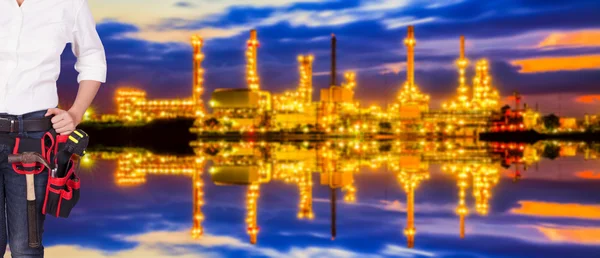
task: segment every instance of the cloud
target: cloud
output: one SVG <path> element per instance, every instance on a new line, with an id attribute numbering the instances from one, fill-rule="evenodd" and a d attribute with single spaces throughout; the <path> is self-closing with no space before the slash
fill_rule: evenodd
<path id="1" fill-rule="evenodd" d="M 391 211 L 402 212 L 406 212 L 406 207 L 404 204 L 397 200 L 393 200 L 395 201 L 380 201 L 383 205 L 382 209 L 384 210 Z"/>
<path id="2" fill-rule="evenodd" d="M 156 258 L 189 258 L 212 257 L 228 257 L 227 251 L 242 251 L 251 256 L 256 255 L 263 257 L 287 257 L 294 258 L 317 257 L 345 257 L 349 258 L 356 257 L 370 257 L 377 258 L 382 256 L 375 254 L 368 254 L 355 252 L 339 248 L 327 248 L 307 246 L 308 247 L 292 247 L 286 251 L 279 251 L 272 248 L 254 246 L 243 242 L 236 238 L 227 236 L 205 235 L 197 240 L 192 239 L 189 234 L 189 229 L 177 231 L 155 231 L 129 236 L 115 236 L 115 238 L 128 242 L 134 243 L 135 247 L 125 250 L 112 251 L 83 247 L 75 245 L 58 245 L 45 247 L 45 255 L 48 257 L 54 257 L 77 258 L 83 257 L 88 258 L 126 258 L 133 257 Z M 226 250 L 220 250 L 217 248 L 223 248 Z"/>
<path id="3" fill-rule="evenodd" d="M 584 55 L 580 56 L 573 56 L 551 57 L 544 57 L 516 60 L 515 60 L 510 63 L 516 66 L 520 66 L 519 73 L 538 73 L 560 71 L 571 71 L 595 69 L 600 69 L 600 55 Z"/>
<path id="4" fill-rule="evenodd" d="M 564 243 L 583 244 L 596 245 L 600 244 L 600 227 L 587 227 L 565 226 L 547 225 L 542 226 L 536 226 L 535 228 L 551 241 L 554 242 Z"/>
<path id="5" fill-rule="evenodd" d="M 579 178 L 595 180 L 600 180 L 600 172 L 595 172 L 590 170 L 586 170 L 586 171 L 577 172 L 576 175 Z M 600 99 L 600 96 L 597 98 Z"/>
<path id="6" fill-rule="evenodd" d="M 595 47 L 600 46 L 600 30 L 581 30 L 577 31 L 572 31 L 552 33 L 536 46 L 540 48 L 553 47 Z"/>
<path id="7" fill-rule="evenodd" d="M 600 220 L 600 205 L 590 205 L 571 203 L 556 203 L 550 202 L 528 201 L 519 201 L 520 207 L 511 209 L 510 214 L 543 217 L 573 218 L 576 219 Z"/>
<path id="8" fill-rule="evenodd" d="M 159 42 L 163 43 L 172 42 L 188 43 L 192 35 L 198 34 L 205 39 L 222 38 L 227 38 L 235 36 L 247 31 L 251 28 L 247 27 L 235 27 L 226 29 L 216 28 L 209 28 L 211 27 L 193 31 L 187 30 L 145 30 L 134 32 L 126 33 L 125 35 L 132 38 L 140 39 L 153 42 Z"/>
<path id="9" fill-rule="evenodd" d="M 600 94 L 593 94 L 591 95 L 586 95 L 578 96 L 575 100 L 576 102 L 588 104 L 594 104 L 600 101 Z"/>
<path id="10" fill-rule="evenodd" d="M 391 244 L 387 244 L 384 249 L 380 252 L 384 255 L 392 257 L 435 257 L 435 254 L 430 252 L 413 249 L 410 249 L 403 247 Z"/>
<path id="11" fill-rule="evenodd" d="M 436 20 L 436 18 L 432 17 L 417 19 L 414 17 L 402 17 L 398 18 L 386 19 L 381 22 L 386 26 L 387 29 L 394 29 L 407 26 L 410 25 L 415 25 L 425 23 L 432 22 Z"/>
<path id="12" fill-rule="evenodd" d="M 107 18 L 112 18 L 123 22 L 132 23 L 143 26 L 155 24 L 164 19 L 174 18 L 194 20 L 200 20 L 208 18 L 215 15 L 220 15 L 235 7 L 262 7 L 281 8 L 299 3 L 316 3 L 322 0 L 256 0 L 252 1 L 240 0 L 221 0 L 217 1 L 209 0 L 201 0 L 196 2 L 193 8 L 181 8 L 181 4 L 174 4 L 174 1 L 156 0 L 129 0 L 125 1 L 119 0 L 90 0 L 91 8 L 97 21 L 100 21 Z M 184 6 L 189 7 L 186 1 L 182 1 Z M 130 10 L 136 10 L 134 13 Z"/>
<path id="13" fill-rule="evenodd" d="M 176 3 L 175 2 L 174 6 L 181 7 L 193 7 L 194 5 L 193 3 L 181 1 Z"/>

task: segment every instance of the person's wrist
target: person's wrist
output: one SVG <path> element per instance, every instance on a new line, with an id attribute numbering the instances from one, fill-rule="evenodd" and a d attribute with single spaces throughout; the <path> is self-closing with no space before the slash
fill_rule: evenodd
<path id="1" fill-rule="evenodd" d="M 66 112 L 68 112 L 70 113 L 73 119 L 74 119 L 75 125 L 77 125 L 82 121 L 85 111 L 86 110 L 79 109 L 75 107 L 73 107 Z"/>

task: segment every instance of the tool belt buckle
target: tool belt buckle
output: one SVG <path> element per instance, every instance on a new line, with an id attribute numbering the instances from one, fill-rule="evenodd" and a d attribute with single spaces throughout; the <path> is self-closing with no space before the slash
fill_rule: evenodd
<path id="1" fill-rule="evenodd" d="M 1 117 L 0 116 L 0 120 L 9 121 L 10 121 L 10 122 L 9 129 L 8 127 L 10 133 L 16 132 L 15 124 L 15 120 L 11 118 Z"/>

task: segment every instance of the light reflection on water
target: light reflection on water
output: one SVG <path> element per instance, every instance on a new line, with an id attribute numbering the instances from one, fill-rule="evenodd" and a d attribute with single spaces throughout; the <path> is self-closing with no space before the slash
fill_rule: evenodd
<path id="1" fill-rule="evenodd" d="M 321 143 L 256 143 L 192 142 L 194 155 L 155 154 L 142 149 L 121 149 L 89 152 L 82 165 L 92 171 L 82 176 L 90 194 L 81 198 L 80 213 L 67 220 L 53 221 L 51 227 L 74 221 L 83 225 L 94 217 L 107 227 L 97 232 L 111 237 L 96 237 L 84 246 L 112 251 L 116 256 L 125 250 L 136 250 L 149 243 L 162 246 L 160 258 L 180 252 L 175 246 L 184 246 L 190 257 L 202 257 L 208 253 L 218 256 L 300 256 L 305 253 L 312 257 L 349 256 L 487 256 L 499 255 L 554 257 L 575 247 L 584 257 L 600 250 L 600 205 L 596 205 L 600 191 L 596 180 L 600 179 L 597 158 L 600 146 L 596 144 L 543 142 L 534 145 L 514 144 L 492 144 L 469 142 L 350 142 L 337 141 Z M 71 244 L 50 231 L 52 244 Z M 109 201 L 112 205 L 91 204 L 92 199 Z M 96 210 L 107 215 L 105 219 L 90 216 Z M 509 243 L 522 250 L 518 252 L 502 246 Z M 539 246 L 546 248 L 548 252 L 533 252 Z M 111 215 L 120 217 L 115 224 Z"/>

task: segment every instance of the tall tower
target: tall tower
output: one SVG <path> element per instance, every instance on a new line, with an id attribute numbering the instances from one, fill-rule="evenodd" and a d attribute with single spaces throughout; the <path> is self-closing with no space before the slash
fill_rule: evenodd
<path id="1" fill-rule="evenodd" d="M 415 83 L 414 78 L 414 49 L 416 45 L 416 40 L 414 34 L 414 26 L 409 26 L 408 29 L 407 33 L 407 37 L 404 42 L 404 43 L 407 48 L 407 67 L 406 69 L 407 73 L 406 78 L 407 76 L 407 82 L 410 86 L 414 86 Z"/>
<path id="2" fill-rule="evenodd" d="M 300 172 L 304 174 L 300 178 L 299 184 L 300 194 L 300 200 L 298 216 L 299 219 L 313 219 L 314 215 L 312 206 L 313 202 L 312 188 L 313 188 L 312 178 L 312 174 L 310 170 Z"/>
<path id="3" fill-rule="evenodd" d="M 489 75 L 489 64 L 487 60 L 483 59 L 477 62 L 476 69 L 476 75 L 473 81 L 473 105 L 475 109 L 484 110 L 493 110 L 497 109 L 499 100 L 499 94 L 497 90 L 491 85 L 491 78 Z"/>
<path id="4" fill-rule="evenodd" d="M 312 102 L 312 97 L 313 87 L 312 83 L 313 75 L 312 68 L 314 57 L 310 55 L 305 56 L 301 55 L 298 58 L 299 65 L 300 79 L 299 91 L 301 103 L 308 104 Z"/>
<path id="5" fill-rule="evenodd" d="M 337 48 L 337 40 L 336 36 L 332 32 L 331 39 L 331 63 L 330 82 L 330 86 L 336 86 L 337 84 L 337 52 L 336 54 Z"/>
<path id="6" fill-rule="evenodd" d="M 246 53 L 247 61 L 247 82 L 248 86 L 251 90 L 256 91 L 260 90 L 260 80 L 258 75 L 257 66 L 257 48 L 259 47 L 259 43 L 257 37 L 257 30 L 251 30 L 250 34 L 250 38 L 247 43 L 247 49 Z"/>
<path id="7" fill-rule="evenodd" d="M 424 170 L 401 170 L 399 174 L 398 173 L 398 178 L 403 187 L 403 188 L 406 193 L 406 203 L 407 207 L 406 214 L 407 217 L 406 226 L 404 230 L 404 234 L 407 238 L 407 248 L 414 248 L 416 230 L 414 218 L 414 192 L 418 186 L 421 181 L 429 178 L 428 171 Z"/>
<path id="8" fill-rule="evenodd" d="M 457 63 L 459 74 L 459 80 L 458 95 L 458 99 L 460 107 L 464 108 L 468 108 L 469 106 L 468 86 L 466 84 L 465 72 L 468 65 L 468 60 L 465 55 L 465 38 L 462 34 L 460 37 L 460 56 L 458 61 L 457 59 Z"/>
<path id="9" fill-rule="evenodd" d="M 201 176 L 204 169 L 204 158 L 201 158 L 195 162 L 199 164 L 193 172 L 192 170 L 193 194 L 193 225 L 191 234 L 193 239 L 197 239 L 201 237 L 204 233 L 202 223 L 204 220 L 204 216 L 202 211 L 202 207 L 204 204 L 204 199 L 203 184 Z"/>
<path id="10" fill-rule="evenodd" d="M 466 190 L 468 186 L 468 179 L 470 168 L 467 166 L 460 169 L 458 173 L 458 185 L 459 191 L 458 195 L 459 199 L 457 208 L 455 212 L 459 215 L 460 225 L 460 238 L 465 238 L 465 218 L 468 213 L 468 208 L 465 201 L 466 195 Z"/>
<path id="11" fill-rule="evenodd" d="M 195 117 L 202 117 L 205 115 L 205 111 L 202 99 L 202 95 L 204 90 L 203 86 L 204 80 L 204 71 L 201 65 L 204 59 L 204 54 L 202 53 L 203 39 L 197 35 L 193 35 L 191 41 L 193 49 L 193 86 L 192 99 L 194 107 L 194 113 Z"/>
<path id="12" fill-rule="evenodd" d="M 499 173 L 497 168 L 494 168 L 489 165 L 484 165 L 473 171 L 473 194 L 476 204 L 476 210 L 478 214 L 483 215 L 487 215 L 489 211 L 489 200 L 491 197 L 491 189 L 498 181 Z"/>
<path id="13" fill-rule="evenodd" d="M 257 204 L 260 191 L 259 183 L 254 183 L 248 186 L 247 195 L 247 217 L 246 215 L 247 232 L 250 237 L 250 244 L 256 244 L 257 240 L 257 236 L 259 231 L 259 228 L 257 222 Z"/>
<path id="14" fill-rule="evenodd" d="M 407 49 L 407 69 L 407 79 L 400 92 L 398 97 L 398 101 L 400 106 L 400 113 L 406 113 L 411 111 L 415 108 L 409 108 L 405 110 L 402 110 L 402 106 L 408 107 L 411 106 L 416 107 L 418 111 L 423 111 L 428 109 L 429 101 L 429 96 L 421 93 L 415 83 L 414 72 L 415 63 L 414 62 L 414 51 L 416 44 L 416 40 L 414 34 L 414 26 L 409 26 L 408 31 L 407 38 L 405 38 L 404 43 Z M 410 116 L 416 117 L 420 116 L 420 113 L 415 113 Z"/>

